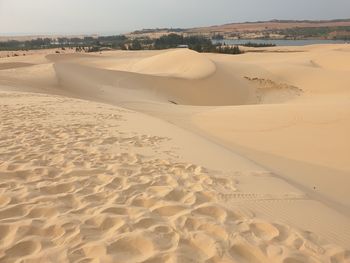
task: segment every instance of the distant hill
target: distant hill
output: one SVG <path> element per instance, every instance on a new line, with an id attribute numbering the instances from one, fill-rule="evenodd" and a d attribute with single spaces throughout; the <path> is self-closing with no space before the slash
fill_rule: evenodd
<path id="1" fill-rule="evenodd" d="M 204 27 L 200 27 L 187 29 L 175 28 L 177 29 L 169 28 L 145 29 L 133 32 L 129 35 L 134 36 L 155 38 L 172 33 L 188 35 L 206 35 L 211 38 L 223 39 L 236 38 L 241 38 L 252 39 L 256 38 L 271 39 L 307 39 L 311 38 L 318 39 L 350 39 L 350 19 L 338 19 L 334 20 L 276 20 L 238 23 L 234 23 Z"/>
<path id="2" fill-rule="evenodd" d="M 255 22 L 233 23 L 221 25 L 217 25 L 208 27 L 201 27 L 189 29 L 186 31 L 195 32 L 202 32 L 206 33 L 211 32 L 234 32 L 251 31 L 255 32 L 259 31 L 274 30 L 288 29 L 297 28 L 324 27 L 350 27 L 350 19 L 339 19 L 335 20 L 319 20 L 315 21 L 311 20 L 282 20 L 260 21 Z"/>

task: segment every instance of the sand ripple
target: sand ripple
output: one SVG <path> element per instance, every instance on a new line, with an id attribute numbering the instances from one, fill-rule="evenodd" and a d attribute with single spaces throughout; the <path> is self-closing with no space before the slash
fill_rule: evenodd
<path id="1" fill-rule="evenodd" d="M 345 262 L 350 260 L 350 252 L 319 240 L 314 235 L 294 229 L 288 226 L 258 219 L 244 209 L 233 208 L 229 203 L 237 195 L 236 182 L 228 176 L 191 163 L 182 162 L 169 158 L 164 154 L 144 154 L 143 150 L 149 148 L 152 152 L 170 138 L 141 134 L 143 132 L 126 130 L 128 114 L 136 114 L 115 107 L 59 97 L 13 93 L 1 93 L 0 172 L 0 262 L 202 262 Z M 222 197 L 231 194 L 230 199 Z"/>

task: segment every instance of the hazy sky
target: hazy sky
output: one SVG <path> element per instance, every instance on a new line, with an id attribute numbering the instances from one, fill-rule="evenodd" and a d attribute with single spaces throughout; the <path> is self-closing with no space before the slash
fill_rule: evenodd
<path id="1" fill-rule="evenodd" d="M 137 29 L 161 27 L 187 27 L 220 24 L 232 22 L 278 19 L 321 19 L 350 18 L 350 0 L 214 0 L 110 0 L 0 0 L 0 34 L 51 34 L 64 33 L 68 34 L 85 33 L 100 33 L 104 34 L 125 32 Z"/>

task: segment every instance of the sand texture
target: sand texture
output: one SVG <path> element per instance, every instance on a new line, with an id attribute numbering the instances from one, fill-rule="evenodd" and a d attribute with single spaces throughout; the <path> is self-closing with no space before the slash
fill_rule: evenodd
<path id="1" fill-rule="evenodd" d="M 115 51 L 92 55 L 43 53 L 0 59 L 0 262 L 253 262 L 332 262 L 350 262 L 350 151 L 350 92 L 350 47 L 346 45 L 301 47 L 295 52 L 273 52 L 278 48 L 268 48 L 270 52 L 246 54 L 238 56 L 201 54 L 186 50 L 127 52 Z"/>

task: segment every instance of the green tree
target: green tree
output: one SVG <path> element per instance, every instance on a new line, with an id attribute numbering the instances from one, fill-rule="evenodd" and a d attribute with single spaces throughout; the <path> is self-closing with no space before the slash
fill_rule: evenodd
<path id="1" fill-rule="evenodd" d="M 141 42 L 137 39 L 134 39 L 131 44 L 130 49 L 133 50 L 141 50 L 142 48 Z"/>

